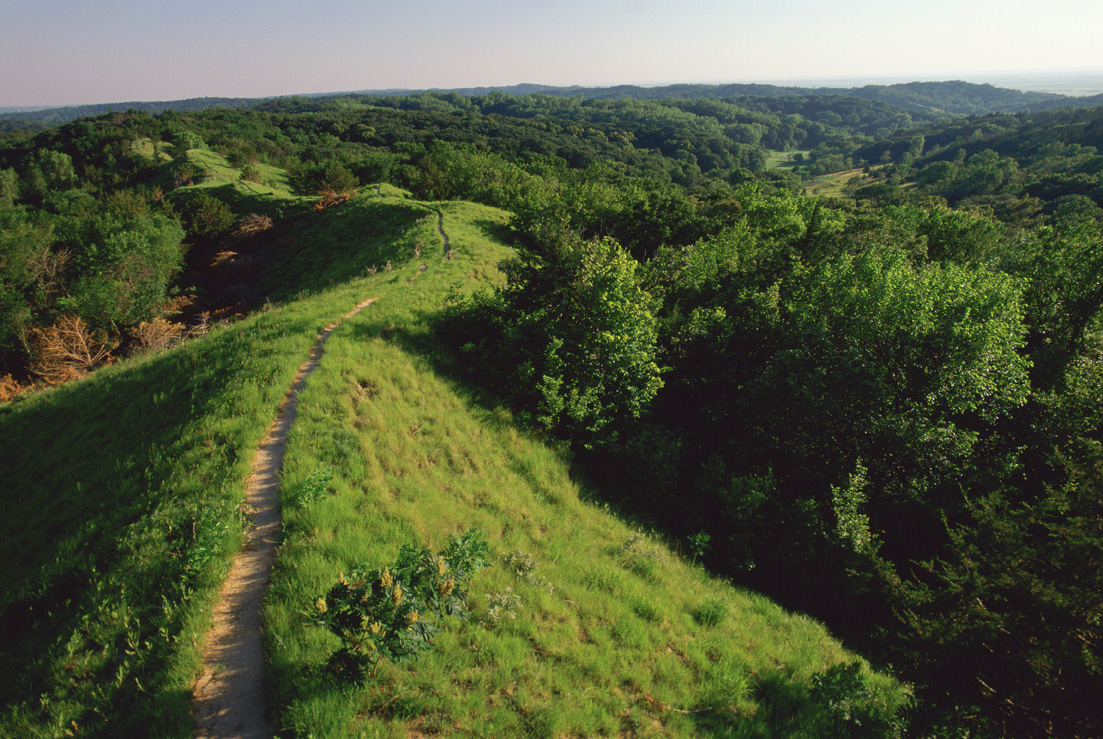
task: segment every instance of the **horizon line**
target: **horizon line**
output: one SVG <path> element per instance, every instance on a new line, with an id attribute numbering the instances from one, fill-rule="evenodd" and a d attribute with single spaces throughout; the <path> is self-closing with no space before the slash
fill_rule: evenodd
<path id="1" fill-rule="evenodd" d="M 683 85 L 701 85 L 718 87 L 728 85 L 757 85 L 777 87 L 824 89 L 846 89 L 873 84 L 909 84 L 915 82 L 970 82 L 974 84 L 991 84 L 995 81 L 1010 78 L 1041 79 L 1054 77 L 1099 76 L 1093 86 L 1103 93 L 1103 68 L 1091 69 L 1070 68 L 1058 70 L 1010 70 L 999 72 L 986 71 L 936 77 L 892 74 L 823 77 L 783 77 L 752 80 L 633 82 L 606 84 L 576 84 L 558 85 L 535 82 L 523 82 L 507 84 L 486 84 L 445 87 L 396 87 L 310 92 L 281 93 L 272 95 L 203 95 L 184 97 L 152 99 L 137 99 L 109 102 L 71 102 L 59 104 L 0 106 L 0 115 L 82 107 L 182 102 L 189 100 L 217 99 L 258 101 L 292 97 L 324 97 L 363 94 L 406 94 L 422 92 L 449 92 L 467 90 L 492 90 L 530 86 L 554 89 L 579 89 L 596 90 L 630 87 L 650 89 Z M 1073 97 L 1091 96 L 1097 92 L 1051 92 L 1051 94 Z M 1002 88 L 1024 92 L 1050 92 L 1046 90 L 1013 87 Z"/>

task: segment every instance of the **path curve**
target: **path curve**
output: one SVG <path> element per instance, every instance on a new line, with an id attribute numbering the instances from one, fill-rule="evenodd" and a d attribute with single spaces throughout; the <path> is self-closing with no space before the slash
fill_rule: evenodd
<path id="1" fill-rule="evenodd" d="M 297 415 L 298 397 L 311 373 L 317 368 L 325 341 L 336 327 L 374 302 L 375 297 L 364 301 L 321 332 L 307 359 L 300 367 L 275 420 L 269 428 L 255 455 L 246 491 L 247 503 L 253 514 L 246 541 L 234 560 L 215 607 L 203 650 L 203 671 L 195 686 L 193 708 L 197 739 L 270 739 L 274 733 L 265 713 L 263 686 L 264 654 L 261 627 L 261 606 L 274 561 L 281 530 L 278 496 L 278 474 L 282 465 L 288 433 Z"/>

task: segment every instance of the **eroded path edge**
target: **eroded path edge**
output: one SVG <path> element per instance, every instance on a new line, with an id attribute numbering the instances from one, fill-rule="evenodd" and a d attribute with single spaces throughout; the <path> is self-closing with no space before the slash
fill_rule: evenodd
<path id="1" fill-rule="evenodd" d="M 193 705 L 197 739 L 270 738 L 274 733 L 266 715 L 263 689 L 264 655 L 261 627 L 261 605 L 272 570 L 281 529 L 278 499 L 279 474 L 286 447 L 287 435 L 297 415 L 298 397 L 310 375 L 318 366 L 326 339 L 342 323 L 375 301 L 375 297 L 362 302 L 320 333 L 307 359 L 299 368 L 294 381 L 255 455 L 246 491 L 247 504 L 252 512 L 252 524 L 242 548 L 236 555 L 215 607 L 203 650 L 203 671 L 195 686 Z"/>

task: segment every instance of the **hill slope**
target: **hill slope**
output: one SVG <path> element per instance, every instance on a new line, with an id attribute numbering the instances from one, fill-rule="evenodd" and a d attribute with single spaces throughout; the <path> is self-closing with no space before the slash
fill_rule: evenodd
<path id="1" fill-rule="evenodd" d="M 377 303 L 336 330 L 302 397 L 283 472 L 285 534 L 267 605 L 270 706 L 281 734 L 293 736 L 460 734 L 819 735 L 841 717 L 824 685 L 838 677 L 865 720 L 888 719 L 905 698 L 902 688 L 883 676 L 838 668 L 854 659 L 816 623 L 716 581 L 587 498 L 563 455 L 516 429 L 507 410 L 458 381 L 433 339 L 430 320 L 454 285 L 465 289 L 497 279 L 496 263 L 510 253 L 498 237 L 507 213 L 464 203 L 419 203 L 390 187 L 306 218 L 294 242 L 275 254 L 263 290 L 274 302 L 269 310 L 172 349 L 108 368 L 87 379 L 0 409 L 0 468 L 5 476 L 0 615 L 7 638 L 0 667 L 19 678 L 4 685 L 0 733 L 11 735 L 188 736 L 191 731 L 190 694 L 211 602 L 247 515 L 240 507 L 249 459 L 319 329 L 370 295 Z M 317 603 L 344 572 L 389 562 L 402 544 L 438 548 L 469 527 L 484 533 L 491 565 L 472 581 L 468 620 L 445 619 L 433 650 L 408 665 L 383 664 L 374 679 L 356 690 L 341 690 L 322 668 L 340 642 L 317 623 Z"/>

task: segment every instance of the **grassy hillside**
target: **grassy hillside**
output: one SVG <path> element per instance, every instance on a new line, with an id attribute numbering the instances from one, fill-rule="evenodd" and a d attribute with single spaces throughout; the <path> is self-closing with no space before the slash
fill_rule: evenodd
<path id="1" fill-rule="evenodd" d="M 906 696 L 902 687 L 863 668 L 858 676 L 833 667 L 855 660 L 816 623 L 710 578 L 656 540 L 592 501 L 563 454 L 518 430 L 508 411 L 461 382 L 434 342 L 430 321 L 452 287 L 467 289 L 498 279 L 495 265 L 510 252 L 499 239 L 507 213 L 465 203 L 420 203 L 394 189 L 366 190 L 350 203 L 306 216 L 273 255 L 262 290 L 270 309 L 168 350 L 109 367 L 83 380 L 0 407 L 0 469 L 6 479 L 1 537 L 0 614 L 3 630 L 0 736 L 190 736 L 190 689 L 198 668 L 198 646 L 221 578 L 240 539 L 244 482 L 253 452 L 319 330 L 368 296 L 377 303 L 337 329 L 303 395 L 283 474 L 285 534 L 266 609 L 271 707 L 281 736 L 550 735 L 653 735 L 822 736 L 842 726 L 844 705 L 857 704 L 847 715 L 871 720 L 891 715 Z M 335 685 L 322 667 L 339 642 L 317 623 L 317 599 L 355 565 L 385 565 L 404 543 L 438 549 L 472 526 L 485 534 L 491 564 L 471 582 L 470 618 L 445 620 L 433 650 L 407 665 L 384 664 L 373 680 L 351 691 Z"/>

